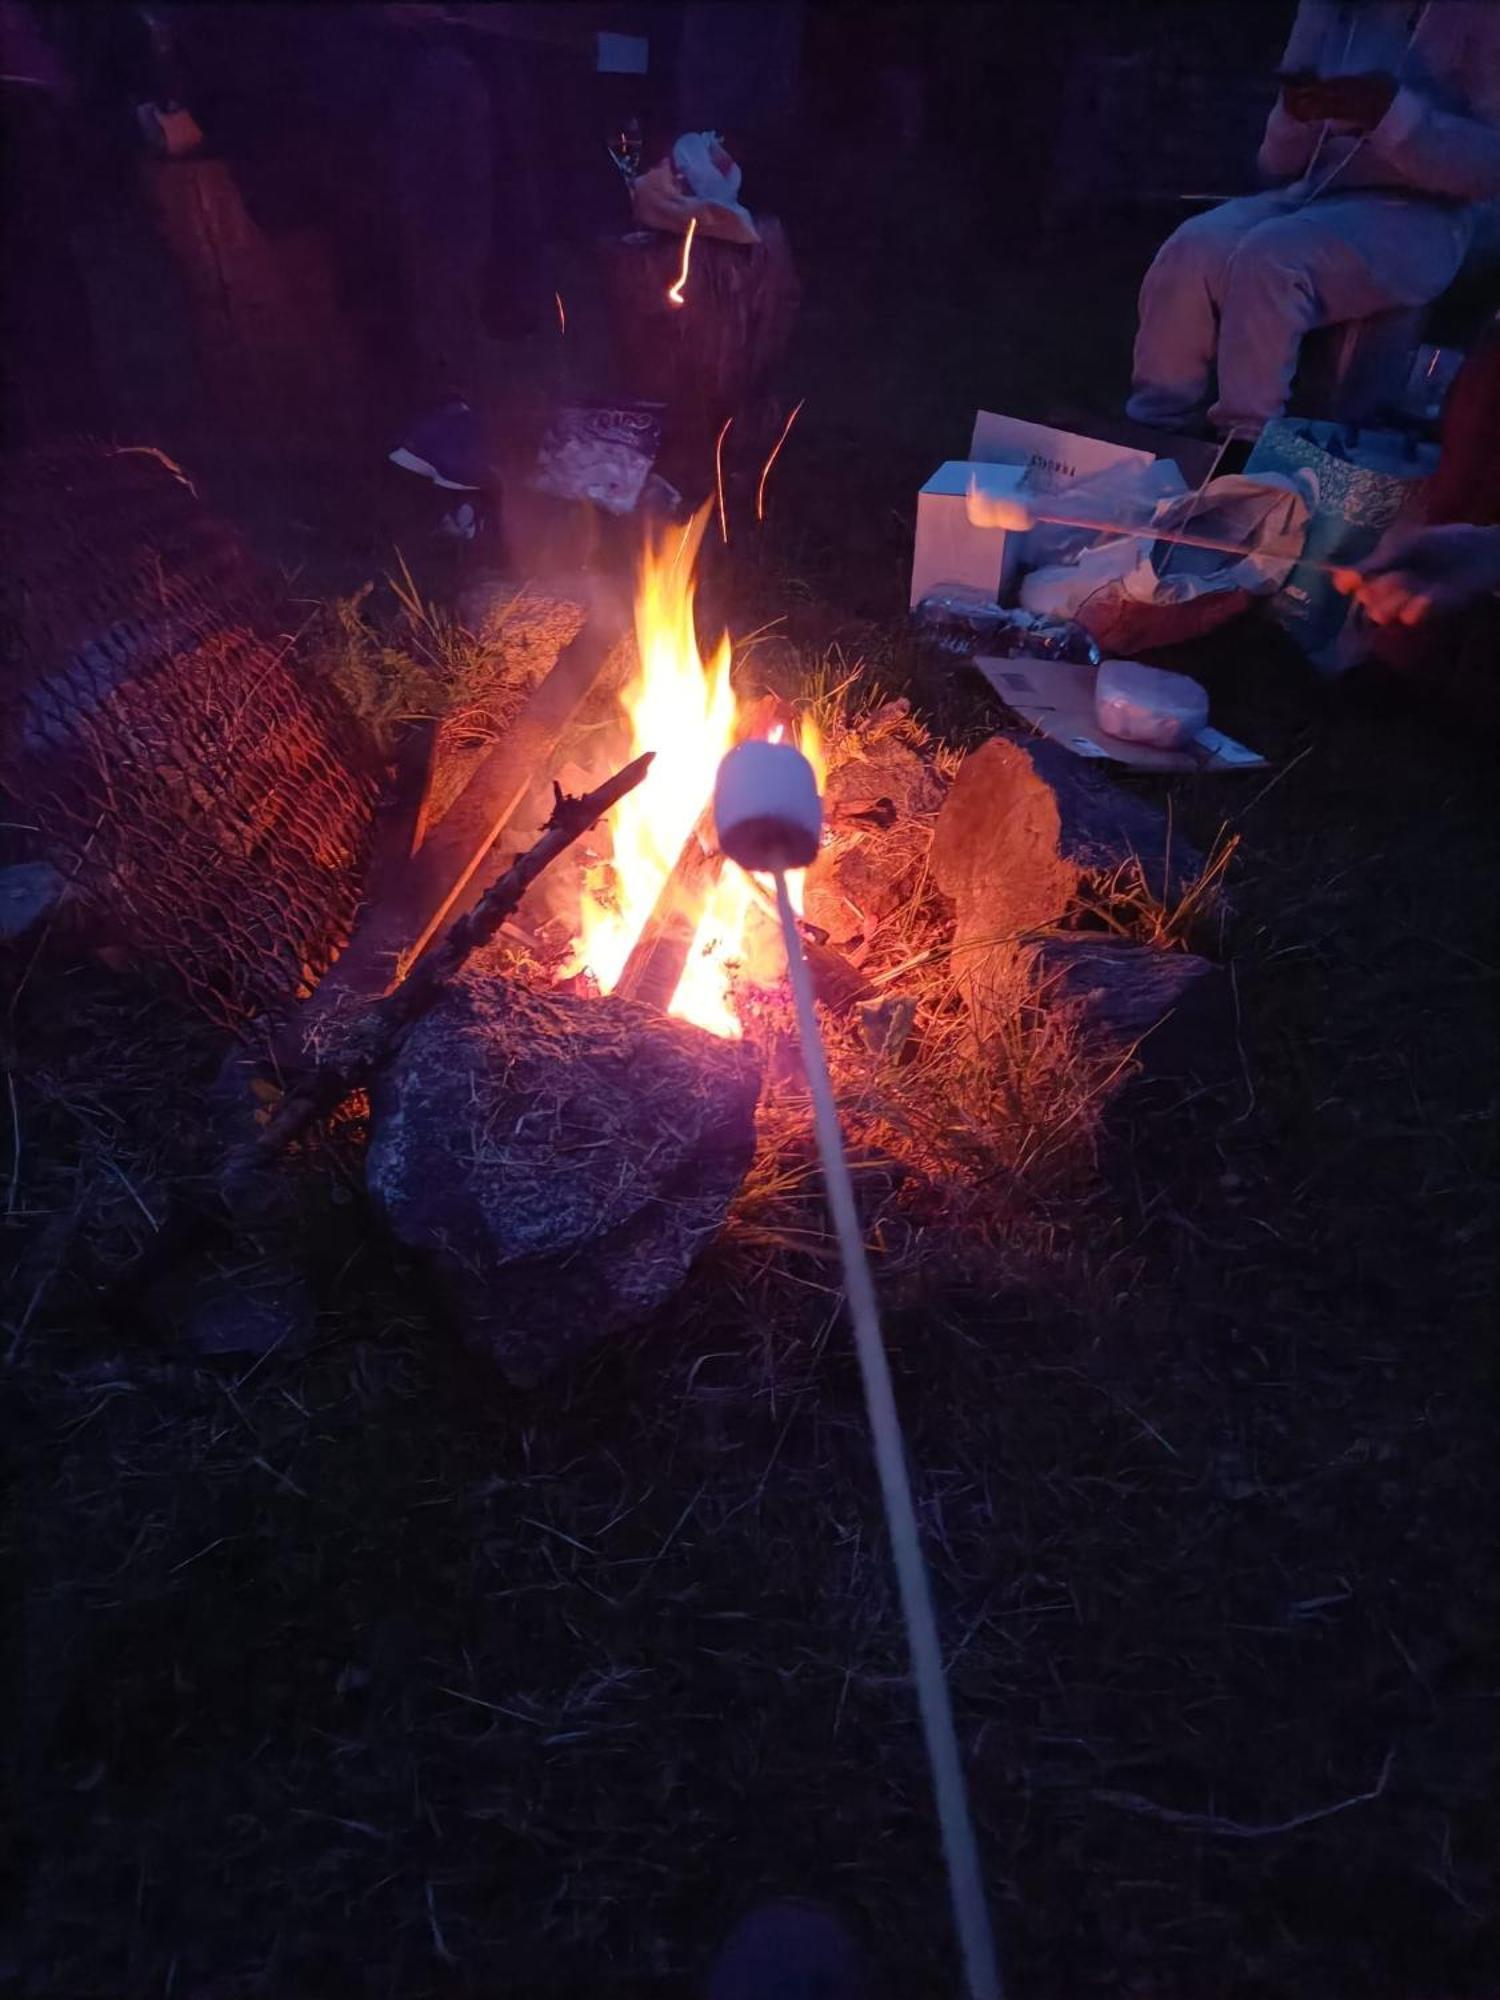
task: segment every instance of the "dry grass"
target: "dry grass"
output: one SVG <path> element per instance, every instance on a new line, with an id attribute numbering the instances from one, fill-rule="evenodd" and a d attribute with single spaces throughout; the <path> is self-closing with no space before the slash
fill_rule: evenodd
<path id="1" fill-rule="evenodd" d="M 862 841 L 890 880 L 909 882 L 909 890 L 864 941 L 858 961 L 882 1012 L 896 1017 L 896 1047 L 878 1046 L 882 1023 L 825 1020 L 835 1082 L 851 1145 L 867 1160 L 868 1209 L 885 1284 L 896 1299 L 917 1295 L 937 1279 L 991 1286 L 1033 1278 L 1097 1197 L 1101 1146 L 1113 1107 L 1139 1068 L 1134 1050 L 1102 1047 L 1084 1035 L 1076 1011 L 1040 1003 L 1041 972 L 1026 946 L 1044 935 L 986 937 L 954 950 L 950 909 L 930 881 L 926 862 L 935 815 L 902 815 L 887 830 L 865 826 L 842 837 Z M 831 771 L 852 760 L 878 758 L 882 742 L 894 742 L 920 756 L 945 784 L 956 774 L 965 748 L 936 736 L 852 646 L 836 647 L 797 672 L 795 648 L 778 651 L 780 688 L 813 718 Z M 1223 955 L 1229 880 L 1241 836 L 1220 824 L 1201 869 L 1169 896 L 1131 860 L 1070 921 L 1134 944 Z M 806 1100 L 783 1087 L 762 1108 L 762 1149 L 730 1222 L 728 1241 L 778 1242 L 790 1253 L 828 1257 Z M 969 955 L 983 953 L 992 1005 L 981 1028 L 964 997 Z M 1075 1304 L 1088 1306 L 1095 1277 L 1113 1282 L 1109 1264 L 1091 1274 L 1074 1265 L 1066 1281 Z"/>
<path id="2" fill-rule="evenodd" d="M 1095 1185 L 1101 1136 L 1112 1103 L 1136 1071 L 1135 1053 L 1092 1044 L 1072 1011 L 1039 1004 L 1038 973 L 1027 954 L 1002 949 L 1031 939 L 995 936 L 953 949 L 951 910 L 930 879 L 927 862 L 937 810 L 899 813 L 889 826 L 834 827 L 833 844 L 858 840 L 885 880 L 906 885 L 900 899 L 863 938 L 856 963 L 874 991 L 874 1006 L 849 1017 L 824 1016 L 830 1063 L 851 1149 L 860 1160 L 883 1280 L 897 1300 L 943 1276 L 980 1285 L 1019 1280 Z M 771 1084 L 763 1101 L 757 1161 L 730 1219 L 726 1242 L 825 1261 L 831 1256 L 811 1138 L 810 1107 L 802 1092 L 789 1021 L 760 995 L 755 1031 L 769 1044 Z M 831 773 L 873 764 L 891 743 L 920 757 L 937 778 L 935 798 L 957 770 L 963 752 L 939 740 L 855 658 L 840 650 L 797 675 L 781 654 L 782 690 L 814 724 Z M 1226 834 L 1203 873 L 1167 907 L 1131 863 L 1082 920 L 1135 942 L 1177 949 L 1198 938 L 1217 909 L 1237 841 Z M 983 952 L 992 1004 L 981 1027 L 965 998 L 968 955 Z"/>
<path id="3" fill-rule="evenodd" d="M 129 1262 L 154 1234 L 172 1198 L 206 1162 L 194 1138 L 203 1099 L 223 1050 L 220 1034 L 165 994 L 95 966 L 77 965 L 59 985 L 55 962 L 37 972 L 38 993 L 23 992 L 10 1020 L 6 1065 L 10 1165 L 5 1216 L 7 1259 L 5 1343 L 12 1364 L 24 1354 L 36 1322 L 53 1332 L 90 1308 L 99 1282 Z"/>
<path id="4" fill-rule="evenodd" d="M 456 710 L 483 708 L 493 692 L 503 692 L 495 651 L 459 623 L 453 614 L 424 598 L 402 559 L 385 585 L 391 608 L 381 608 L 375 584 L 369 581 L 353 594 L 319 608 L 305 639 L 301 654 L 308 669 L 329 679 L 347 706 L 381 748 L 389 751 L 401 729 L 411 722 L 441 718 Z"/>
<path id="5" fill-rule="evenodd" d="M 527 583 L 481 582 L 454 611 L 431 599 L 400 556 L 381 593 L 371 583 L 318 609 L 304 647 L 307 668 L 328 678 L 382 753 L 390 756 L 403 732 L 417 723 L 437 724 L 427 808 L 430 820 L 440 818 L 461 792 L 477 765 L 503 736 L 527 696 L 582 625 L 586 609 L 580 601 Z"/>

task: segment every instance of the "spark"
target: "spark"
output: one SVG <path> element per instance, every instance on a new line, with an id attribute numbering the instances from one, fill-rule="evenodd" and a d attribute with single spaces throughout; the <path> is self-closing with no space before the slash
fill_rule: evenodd
<path id="1" fill-rule="evenodd" d="M 756 497 L 756 520 L 761 523 L 764 519 L 764 498 L 768 477 L 785 443 L 793 424 L 805 402 L 805 397 L 793 409 L 788 417 L 780 435 L 768 458 L 761 474 Z"/>
<path id="2" fill-rule="evenodd" d="M 200 497 L 197 488 L 181 467 L 161 448 L 150 445 L 116 445 L 107 448 L 109 456 L 138 455 L 152 457 L 196 498 Z"/>
<path id="3" fill-rule="evenodd" d="M 667 297 L 672 306 L 681 307 L 684 303 L 683 290 L 689 273 L 692 246 L 697 226 L 697 215 L 690 218 L 684 241 L 681 269 L 675 283 L 668 289 Z"/>
<path id="4" fill-rule="evenodd" d="M 716 483 L 719 520 L 722 540 L 726 546 L 728 542 L 727 514 L 724 489 L 722 461 L 722 445 L 733 420 L 733 415 L 727 418 L 716 439 L 715 452 Z"/>
<path id="5" fill-rule="evenodd" d="M 555 291 L 554 294 L 561 335 L 566 336 L 567 324 L 565 305 L 560 291 Z"/>

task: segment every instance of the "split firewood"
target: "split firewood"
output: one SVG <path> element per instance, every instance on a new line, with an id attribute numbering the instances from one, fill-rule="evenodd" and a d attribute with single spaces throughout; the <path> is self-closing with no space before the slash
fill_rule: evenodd
<path id="1" fill-rule="evenodd" d="M 718 846 L 712 806 L 705 807 L 684 843 L 613 989 L 619 995 L 667 1011 L 684 970 L 700 923 L 723 867 L 724 857 Z M 763 694 L 743 705 L 737 718 L 736 741 L 769 735 L 774 725 L 787 721 L 784 706 L 774 694 Z"/>
<path id="2" fill-rule="evenodd" d="M 703 814 L 688 836 L 627 959 L 613 990 L 621 996 L 667 1011 L 687 963 L 697 929 L 723 864 L 712 826 L 711 809 Z"/>
<path id="3" fill-rule="evenodd" d="M 413 835 L 405 867 L 393 872 L 389 893 L 368 898 L 363 918 L 338 961 L 278 1039 L 278 1056 L 295 1065 L 300 1061 L 299 1043 L 313 1044 L 320 1038 L 324 1023 L 398 988 L 399 969 L 429 949 L 541 771 L 552 767 L 559 739 L 597 682 L 624 628 L 616 612 L 600 612 L 584 624 L 531 693 L 508 731 L 473 772 L 460 795 L 420 840 Z"/>

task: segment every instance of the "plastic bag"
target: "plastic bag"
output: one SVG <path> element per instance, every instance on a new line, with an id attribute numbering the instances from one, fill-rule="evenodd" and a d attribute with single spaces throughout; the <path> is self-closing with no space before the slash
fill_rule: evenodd
<path id="1" fill-rule="evenodd" d="M 1417 446 L 1402 436 L 1307 419 L 1278 419 L 1266 425 L 1249 459 L 1246 473 L 1258 478 L 1295 477 L 1307 486 L 1311 507 L 1303 554 L 1307 558 L 1284 577 L 1269 607 L 1272 615 L 1311 658 L 1326 655 L 1335 644 L 1351 602 L 1336 591 L 1329 573 L 1312 562 L 1352 564 L 1366 558 L 1435 463 L 1435 448 Z"/>
<path id="2" fill-rule="evenodd" d="M 1207 691 L 1192 678 L 1128 660 L 1106 660 L 1100 664 L 1095 686 L 1095 711 L 1099 729 L 1110 737 L 1163 750 L 1179 749 L 1194 740 L 1208 724 L 1209 702 Z"/>
<path id="3" fill-rule="evenodd" d="M 1179 528 L 1238 545 L 1243 555 L 1150 539 L 1151 527 L 1139 535 L 1118 536 L 1085 549 L 1073 562 L 1034 571 L 1024 579 L 1019 595 L 1021 606 L 1051 617 L 1077 619 L 1105 649 L 1123 656 L 1198 638 L 1237 617 L 1255 598 L 1279 590 L 1302 553 L 1311 496 L 1295 478 L 1273 475 L 1260 479 L 1238 476 L 1221 478 L 1157 507 L 1151 528 Z"/>
<path id="4" fill-rule="evenodd" d="M 946 651 L 964 659 L 980 651 L 996 657 L 1024 656 L 1071 661 L 1076 664 L 1098 665 L 1100 654 L 1090 635 L 1075 623 L 1050 619 L 1017 609 L 1007 609 L 972 588 L 957 583 L 945 585 L 923 597 L 910 616 L 916 629 Z"/>
<path id="5" fill-rule="evenodd" d="M 735 243 L 752 244 L 761 241 L 752 217 L 738 199 L 743 174 L 716 133 L 687 133 L 676 141 L 671 155 L 631 182 L 633 216 L 642 226 L 683 235 L 694 218 L 702 234 Z"/>
<path id="6" fill-rule="evenodd" d="M 1189 491 L 1179 467 L 1168 457 L 1144 464 L 1124 460 L 1049 493 L 1038 505 L 1054 502 L 1065 511 L 1098 519 L 1113 526 L 1120 523 L 1139 523 L 1143 531 L 1156 517 L 1159 507 Z M 1030 569 L 1071 562 L 1108 530 L 1070 527 L 1039 520 L 1026 536 L 1022 558 Z M 1029 498 L 1023 483 L 1022 500 Z"/>
<path id="7" fill-rule="evenodd" d="M 655 404 L 569 406 L 555 411 L 540 448 L 530 483 L 534 490 L 559 498 L 590 500 L 614 515 L 630 515 L 641 498 L 661 441 L 661 408 Z"/>

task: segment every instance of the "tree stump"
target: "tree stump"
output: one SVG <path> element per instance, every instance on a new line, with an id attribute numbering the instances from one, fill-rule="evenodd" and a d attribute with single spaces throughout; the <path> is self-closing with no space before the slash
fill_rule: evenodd
<path id="1" fill-rule="evenodd" d="M 201 410 L 197 425 L 238 448 L 282 454 L 313 444 L 338 446 L 355 432 L 363 370 L 336 295 L 322 241 L 306 229 L 271 238 L 250 216 L 229 163 L 209 157 L 144 164 L 141 171 L 147 209 L 170 254 L 175 277 L 185 296 Z"/>
<path id="2" fill-rule="evenodd" d="M 667 405 L 664 453 L 693 473 L 710 473 L 714 441 L 727 418 L 748 419 L 788 345 L 801 295 L 784 229 L 774 217 L 757 217 L 762 240 L 756 245 L 730 244 L 696 234 L 680 308 L 666 296 L 681 274 L 684 238 L 663 232 L 640 229 L 602 239 L 599 245 L 617 384 L 623 394 Z"/>

